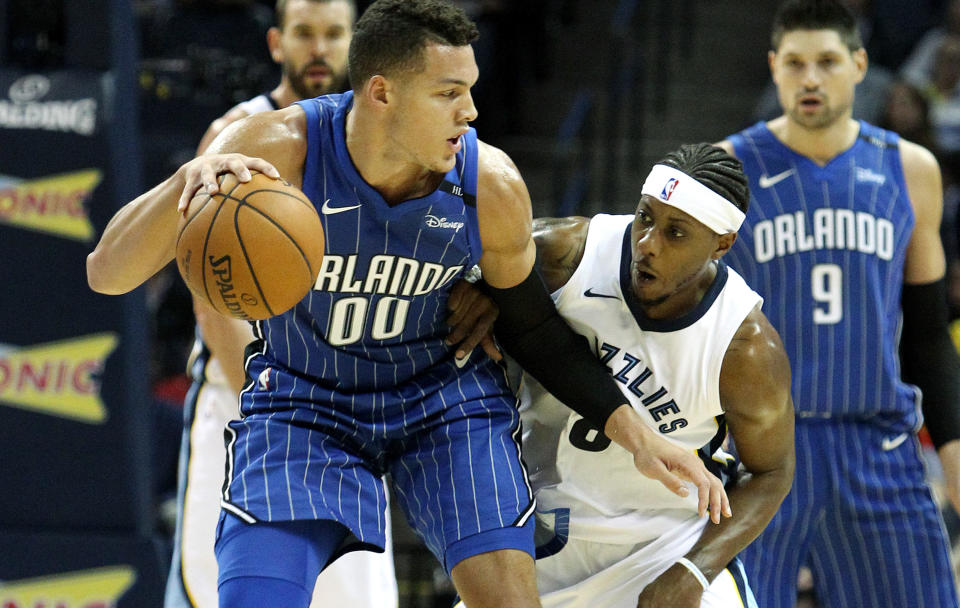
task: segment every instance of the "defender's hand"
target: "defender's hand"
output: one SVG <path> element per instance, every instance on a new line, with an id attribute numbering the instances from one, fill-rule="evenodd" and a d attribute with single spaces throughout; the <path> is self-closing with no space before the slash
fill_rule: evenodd
<path id="1" fill-rule="evenodd" d="M 719 479 L 708 471 L 695 452 L 676 446 L 648 427 L 632 407 L 626 404 L 617 409 L 608 419 L 604 431 L 607 436 L 632 453 L 636 468 L 646 476 L 659 481 L 678 496 L 685 497 L 690 493 L 684 481 L 690 481 L 698 487 L 698 512 L 701 517 L 706 516 L 708 509 L 713 523 L 719 523 L 721 516 L 731 517 L 732 513 L 727 495 Z"/>
<path id="2" fill-rule="evenodd" d="M 447 322 L 452 329 L 445 341 L 449 346 L 457 345 L 455 356 L 458 360 L 468 356 L 479 343 L 489 357 L 495 361 L 503 359 L 492 337 L 493 325 L 499 313 L 497 305 L 473 284 L 464 280 L 459 280 L 451 289 L 447 305 L 450 312 Z"/>

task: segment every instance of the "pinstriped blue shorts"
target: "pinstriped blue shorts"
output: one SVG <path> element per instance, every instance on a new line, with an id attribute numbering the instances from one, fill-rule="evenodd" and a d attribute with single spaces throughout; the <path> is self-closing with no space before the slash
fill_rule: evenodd
<path id="1" fill-rule="evenodd" d="M 797 574 L 801 566 L 811 567 L 818 603 L 826 608 L 873 608 L 881 606 L 907 606 L 925 608 L 954 608 L 958 605 L 944 527 L 926 480 L 919 444 L 914 434 L 888 431 L 866 422 L 796 419 L 797 465 L 793 488 L 764 532 L 741 555 L 761 608 L 784 608 L 795 606 Z"/>
<path id="2" fill-rule="evenodd" d="M 519 413 L 501 368 L 481 354 L 473 356 L 465 369 L 439 370 L 388 393 L 343 394 L 314 385 L 303 388 L 304 381 L 270 367 L 269 391 L 243 395 L 246 417 L 227 426 L 228 480 L 222 507 L 245 522 L 326 519 L 341 522 L 351 534 L 347 542 L 384 546 L 386 496 L 384 475 L 392 481 L 393 494 L 411 525 L 448 571 L 465 557 L 501 548 L 520 549 L 533 555 L 533 497 L 520 456 Z M 261 371 L 251 362 L 250 377 L 257 378 Z M 298 380 L 301 387 L 296 391 L 284 391 Z"/>

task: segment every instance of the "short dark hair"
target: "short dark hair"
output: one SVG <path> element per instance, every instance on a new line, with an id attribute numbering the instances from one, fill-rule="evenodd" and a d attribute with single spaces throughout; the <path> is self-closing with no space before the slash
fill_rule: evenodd
<path id="1" fill-rule="evenodd" d="M 276 2 L 274 11 L 275 15 L 275 24 L 278 29 L 283 30 L 286 18 L 286 8 L 289 0 L 277 0 Z M 325 3 L 340 1 L 346 2 L 351 7 L 353 18 L 355 21 L 357 8 L 355 0 L 308 0 L 312 2 Z"/>
<path id="2" fill-rule="evenodd" d="M 750 197 L 748 179 L 744 172 L 741 161 L 721 148 L 708 143 L 686 144 L 667 154 L 656 163 L 669 166 L 686 174 L 734 204 L 743 212 L 747 212 Z"/>
<path id="3" fill-rule="evenodd" d="M 391 75 L 403 71 L 413 71 L 424 69 L 423 51 L 429 43 L 453 46 L 465 46 L 475 41 L 480 36 L 476 26 L 461 9 L 443 0 L 377 0 L 368 8 L 357 22 L 349 49 L 348 60 L 349 79 L 353 90 L 359 90 L 368 79 L 377 74 Z"/>
<path id="4" fill-rule="evenodd" d="M 855 17 L 845 5 L 837 0 L 788 0 L 779 7 L 774 19 L 771 34 L 771 49 L 777 52 L 785 34 L 797 30 L 820 30 L 827 29 L 836 31 L 851 52 L 863 48 L 862 42 Z"/>

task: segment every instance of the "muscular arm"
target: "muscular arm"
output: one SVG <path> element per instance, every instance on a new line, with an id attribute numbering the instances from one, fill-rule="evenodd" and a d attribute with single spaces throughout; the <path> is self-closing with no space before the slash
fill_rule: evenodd
<path id="1" fill-rule="evenodd" d="M 296 185 L 300 182 L 305 151 L 305 117 L 298 107 L 255 115 L 231 125 L 218 136 L 206 153 L 181 166 L 170 178 L 122 207 L 107 225 L 96 248 L 87 258 L 88 283 L 96 291 L 109 294 L 125 293 L 140 285 L 174 258 L 177 222 L 179 218 L 178 205 L 183 208 L 202 186 L 209 193 L 217 192 L 216 175 L 227 172 L 236 173 L 242 182 L 250 170 L 259 170 L 271 176 L 277 172 Z"/>
<path id="2" fill-rule="evenodd" d="M 742 462 L 748 472 L 728 494 L 734 515 L 715 526 L 708 526 L 698 541 L 685 557 L 692 562 L 712 581 L 740 551 L 756 538 L 769 522 L 791 488 L 795 463 L 794 440 L 794 413 L 790 392 L 790 372 L 788 359 L 778 335 L 759 309 L 755 309 L 744 321 L 731 343 L 724 358 L 720 378 L 720 396 L 728 427 Z M 676 606 L 699 606 L 702 587 L 684 566 L 675 564 L 643 592 L 641 605 L 669 605 L 661 602 L 666 598 Z"/>

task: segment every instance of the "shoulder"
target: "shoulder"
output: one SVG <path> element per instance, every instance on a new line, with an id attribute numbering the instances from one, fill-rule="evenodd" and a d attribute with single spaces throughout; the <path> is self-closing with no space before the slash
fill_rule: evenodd
<path id="1" fill-rule="evenodd" d="M 306 153 L 306 135 L 307 129 L 305 113 L 299 106 L 295 105 L 279 110 L 259 113 L 247 116 L 231 123 L 221 132 L 208 148 L 207 153 L 218 153 L 235 152 L 264 159 L 272 163 L 285 178 L 296 185 L 300 185 L 302 169 Z"/>
<path id="2" fill-rule="evenodd" d="M 942 206 L 942 185 L 940 168 L 937 159 L 931 151 L 920 145 L 904 139 L 900 139 L 899 146 L 899 152 L 904 178 L 912 207 L 919 223 L 923 222 L 925 218 L 929 217 L 939 223 Z"/>
<path id="3" fill-rule="evenodd" d="M 932 152 L 926 148 L 920 145 L 905 139 L 899 139 L 899 149 L 901 161 L 905 176 L 908 180 L 912 177 L 929 178 L 935 176 L 939 179 L 940 171 L 938 161 Z"/>
<path id="4" fill-rule="evenodd" d="M 577 216 L 560 218 L 538 218 L 533 221 L 533 236 L 537 249 L 538 264 L 549 291 L 553 292 L 565 285 L 582 260 L 591 218 Z"/>
<path id="5" fill-rule="evenodd" d="M 502 150 L 478 140 L 477 210 L 482 239 L 487 242 L 484 233 L 490 236 L 496 235 L 495 240 L 501 242 L 510 235 L 514 235 L 519 246 L 523 246 L 529 240 L 532 215 L 530 197 L 519 171 L 510 157 Z"/>

